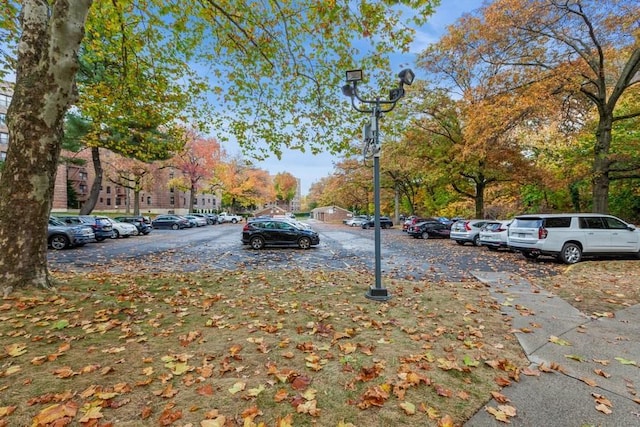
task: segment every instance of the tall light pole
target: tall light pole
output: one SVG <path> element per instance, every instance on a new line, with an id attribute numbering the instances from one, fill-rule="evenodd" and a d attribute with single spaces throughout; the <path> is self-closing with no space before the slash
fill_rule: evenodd
<path id="1" fill-rule="evenodd" d="M 381 146 L 379 136 L 379 120 L 383 113 L 390 112 L 404 95 L 404 85 L 411 85 L 415 76 L 411 69 L 404 69 L 398 74 L 399 84 L 397 88 L 390 90 L 389 100 L 381 100 L 379 96 L 374 100 L 367 100 L 360 97 L 357 88 L 357 83 L 363 79 L 363 73 L 361 69 L 346 71 L 346 78 L 347 84 L 341 88 L 344 95 L 350 97 L 353 108 L 359 112 L 372 114 L 372 121 L 365 125 L 363 135 L 366 148 L 373 144 L 372 151 L 374 162 L 374 227 L 375 249 L 375 285 L 369 288 L 365 296 L 370 299 L 378 301 L 388 301 L 391 297 L 387 289 L 383 287 L 381 276 L 381 243 L 380 220 L 380 156 Z M 355 104 L 356 98 L 360 103 L 371 105 L 371 108 L 363 108 Z"/>

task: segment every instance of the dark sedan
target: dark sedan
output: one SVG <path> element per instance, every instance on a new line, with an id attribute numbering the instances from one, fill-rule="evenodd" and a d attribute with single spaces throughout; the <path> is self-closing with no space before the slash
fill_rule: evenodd
<path id="1" fill-rule="evenodd" d="M 390 228 L 393 227 L 393 222 L 389 217 L 381 216 L 380 219 L 380 227 L 384 229 Z M 370 220 L 363 222 L 361 227 L 364 229 L 373 228 L 375 222 L 374 218 L 371 218 Z"/>
<path id="2" fill-rule="evenodd" d="M 318 233 L 307 227 L 282 219 L 265 218 L 254 220 L 248 223 L 243 227 L 242 236 L 242 244 L 249 245 L 254 249 L 261 249 L 267 246 L 297 246 L 303 249 L 309 249 L 311 246 L 319 244 L 319 237 Z"/>
<path id="3" fill-rule="evenodd" d="M 190 222 L 185 218 L 175 215 L 158 215 L 152 222 L 153 228 L 169 228 L 175 230 L 187 228 L 191 226 Z"/>
<path id="4" fill-rule="evenodd" d="M 433 238 L 450 238 L 450 230 L 448 226 L 439 221 L 423 221 L 425 222 L 420 222 L 409 227 L 407 231 L 408 235 L 409 235 L 415 238 L 420 238 L 424 239 Z"/>

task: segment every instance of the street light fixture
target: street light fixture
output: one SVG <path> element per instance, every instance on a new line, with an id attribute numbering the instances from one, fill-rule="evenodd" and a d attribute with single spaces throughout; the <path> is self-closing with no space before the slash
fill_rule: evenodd
<path id="1" fill-rule="evenodd" d="M 374 173 L 374 227 L 375 249 L 375 285 L 370 287 L 365 295 L 367 298 L 378 301 L 388 301 L 391 297 L 387 289 L 383 287 L 381 276 L 381 244 L 380 221 L 380 158 L 379 119 L 383 113 L 390 112 L 405 94 L 404 86 L 413 84 L 415 74 L 409 69 L 404 69 L 398 74 L 399 80 L 399 86 L 390 91 L 389 100 L 381 100 L 379 96 L 374 100 L 367 100 L 360 97 L 357 88 L 357 83 L 363 79 L 363 73 L 360 69 L 346 71 L 346 84 L 342 88 L 342 93 L 351 99 L 352 107 L 359 112 L 372 114 L 372 122 L 365 125 L 363 136 L 366 147 L 373 143 Z M 355 104 L 356 98 L 360 103 L 372 105 L 372 108 L 363 108 Z"/>

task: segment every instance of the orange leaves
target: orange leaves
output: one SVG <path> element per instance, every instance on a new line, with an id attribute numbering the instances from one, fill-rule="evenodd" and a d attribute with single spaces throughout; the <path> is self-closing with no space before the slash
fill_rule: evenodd
<path id="1" fill-rule="evenodd" d="M 32 426 L 45 426 L 54 423 L 57 425 L 68 425 L 76 415 L 78 410 L 78 404 L 72 401 L 68 401 L 66 402 L 52 405 L 42 410 L 34 417 Z"/>
<path id="2" fill-rule="evenodd" d="M 391 386 L 390 384 L 385 383 L 380 385 L 375 385 L 368 388 L 363 394 L 356 405 L 361 409 L 366 409 L 374 406 L 378 407 L 382 407 L 389 398 L 390 394 Z"/>

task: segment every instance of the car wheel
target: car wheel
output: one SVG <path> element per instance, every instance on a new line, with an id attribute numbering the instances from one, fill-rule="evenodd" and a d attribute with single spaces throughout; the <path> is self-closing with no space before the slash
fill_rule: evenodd
<path id="1" fill-rule="evenodd" d="M 55 250 L 60 250 L 64 249 L 69 246 L 69 240 L 66 236 L 62 235 L 53 235 L 49 240 L 49 245 Z"/>
<path id="2" fill-rule="evenodd" d="M 480 246 L 480 239 L 479 235 L 476 235 L 473 239 L 472 243 L 473 243 L 474 246 Z"/>
<path id="3" fill-rule="evenodd" d="M 140 233 L 138 229 L 136 227 L 136 230 L 131 234 L 134 236 L 138 236 Z"/>
<path id="4" fill-rule="evenodd" d="M 421 238 L 424 239 L 428 239 L 429 237 L 429 235 L 427 231 L 423 231 L 421 235 Z"/>
<path id="5" fill-rule="evenodd" d="M 309 249 L 311 246 L 311 242 L 309 238 L 307 237 L 303 237 L 298 240 L 298 246 L 302 249 Z"/>
<path id="6" fill-rule="evenodd" d="M 234 224 L 236 224 L 238 222 L 237 219 L 234 218 L 230 221 Z"/>
<path id="7" fill-rule="evenodd" d="M 255 237 L 254 237 L 250 240 L 250 244 L 252 248 L 258 250 L 263 248 L 265 244 L 264 238 L 257 236 Z"/>
<path id="8" fill-rule="evenodd" d="M 177 224 L 174 224 L 170 227 L 174 230 L 178 230 L 180 227 L 180 225 L 176 223 Z"/>
<path id="9" fill-rule="evenodd" d="M 116 239 L 120 237 L 120 235 L 118 231 L 119 230 L 113 230 L 111 237 L 112 239 Z"/>
<path id="10" fill-rule="evenodd" d="M 465 243 L 464 241 L 456 240 L 456 243 L 459 245 L 464 245 Z"/>
<path id="11" fill-rule="evenodd" d="M 367 224 L 363 224 L 362 227 L 364 229 L 368 229 L 369 227 L 369 225 Z"/>
<path id="12" fill-rule="evenodd" d="M 561 251 L 560 256 L 561 261 L 567 264 L 573 264 L 578 263 L 581 259 L 582 255 L 581 248 L 577 244 L 571 243 L 566 243 L 563 247 Z"/>
<path id="13" fill-rule="evenodd" d="M 96 241 L 99 242 L 101 242 L 105 240 L 107 238 L 105 237 L 96 237 Z"/>

